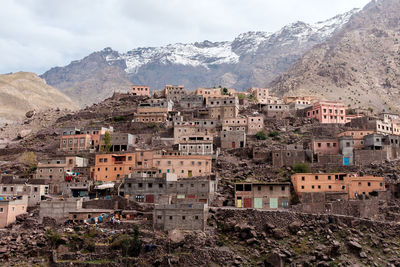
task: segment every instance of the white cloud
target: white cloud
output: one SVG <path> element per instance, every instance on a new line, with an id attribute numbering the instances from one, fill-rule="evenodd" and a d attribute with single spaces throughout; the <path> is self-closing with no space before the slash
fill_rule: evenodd
<path id="1" fill-rule="evenodd" d="M 71 0 L 65 1 L 43 0 L 3 0 L 0 12 L 0 73 L 11 72 L 22 70 L 41 73 L 54 66 L 67 64 L 72 60 L 80 59 L 92 52 L 109 46 L 116 50 L 125 51 L 142 46 L 157 46 L 179 42 L 183 43 L 207 40 L 218 41 L 231 40 L 240 33 L 252 30 L 267 31 L 275 31 L 287 24 L 299 20 L 307 22 L 314 22 L 327 19 L 335 15 L 366 4 L 368 0 L 337 0 L 333 1 L 311 0 L 281 0 L 277 1 L 265 0 L 133 0 Z"/>

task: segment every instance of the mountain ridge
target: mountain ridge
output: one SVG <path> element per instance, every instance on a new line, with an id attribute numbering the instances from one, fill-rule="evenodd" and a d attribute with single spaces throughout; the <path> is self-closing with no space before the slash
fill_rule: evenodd
<path id="1" fill-rule="evenodd" d="M 241 90 L 254 86 L 258 87 L 265 86 L 279 74 L 286 70 L 309 48 L 324 41 L 334 32 L 345 24 L 353 14 L 358 12 L 357 8 L 317 24 L 309 24 L 302 22 L 298 22 L 287 25 L 275 33 L 263 32 L 249 32 L 240 34 L 233 41 L 213 42 L 207 41 L 184 44 L 180 43 L 159 47 L 148 47 L 132 49 L 123 54 L 108 48 L 93 53 L 82 59 L 74 61 L 64 67 L 55 67 L 41 75 L 49 84 L 59 89 L 80 103 L 81 106 L 92 104 L 112 95 L 113 91 L 128 91 L 130 84 L 147 84 L 153 89 L 161 89 L 166 84 L 182 84 L 189 89 L 194 89 L 198 87 L 210 87 L 220 85 L 237 88 Z"/>

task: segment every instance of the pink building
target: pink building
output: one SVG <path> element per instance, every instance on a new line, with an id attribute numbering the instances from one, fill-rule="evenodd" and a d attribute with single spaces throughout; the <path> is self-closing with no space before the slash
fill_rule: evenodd
<path id="1" fill-rule="evenodd" d="M 344 103 L 325 101 L 321 101 L 314 104 L 311 109 L 307 111 L 307 117 L 309 118 L 313 118 L 317 119 L 320 123 L 335 123 L 342 124 L 346 123 L 346 109 Z"/>
<path id="2" fill-rule="evenodd" d="M 149 86 L 137 85 L 132 85 L 131 88 L 131 94 L 137 96 L 150 96 L 150 91 Z"/>
<path id="3" fill-rule="evenodd" d="M 319 140 L 313 140 L 312 143 L 312 149 L 314 154 L 323 155 L 335 155 L 339 154 L 339 140 L 337 139 L 323 139 Z"/>

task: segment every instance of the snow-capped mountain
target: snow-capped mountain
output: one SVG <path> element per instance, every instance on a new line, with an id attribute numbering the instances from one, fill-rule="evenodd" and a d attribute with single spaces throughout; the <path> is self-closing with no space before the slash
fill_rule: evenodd
<path id="1" fill-rule="evenodd" d="M 240 56 L 250 53 L 255 53 L 261 44 L 268 43 L 271 39 L 275 42 L 284 40 L 288 41 L 280 45 L 290 45 L 290 41 L 307 42 L 315 37 L 318 41 L 322 41 L 331 36 L 333 32 L 345 24 L 354 13 L 358 12 L 358 8 L 325 21 L 314 24 L 309 24 L 299 21 L 284 27 L 279 31 L 275 33 L 263 32 L 249 32 L 241 34 L 231 42 L 227 41 L 223 42 L 212 42 L 208 41 L 185 44 L 180 43 L 172 44 L 162 47 L 153 47 L 137 48 L 116 56 L 113 54 L 106 57 L 106 60 L 110 62 L 117 60 L 122 60 L 126 62 L 126 67 L 125 71 L 128 73 L 137 73 L 141 66 L 154 62 L 165 64 L 190 65 L 194 67 L 201 66 L 207 68 L 211 65 L 228 64 L 238 64 Z"/>
<path id="2" fill-rule="evenodd" d="M 160 47 L 148 47 L 136 48 L 125 53 L 120 53 L 109 48 L 96 52 L 81 60 L 75 61 L 65 67 L 52 68 L 41 76 L 46 79 L 47 83 L 60 89 L 83 104 L 88 104 L 106 97 L 116 90 L 127 90 L 127 84 L 132 83 L 149 85 L 153 89 L 161 89 L 166 84 L 184 84 L 186 88 L 193 89 L 200 86 L 210 86 L 223 85 L 243 90 L 251 86 L 265 86 L 275 77 L 286 70 L 305 52 L 313 46 L 323 42 L 344 25 L 358 10 L 355 9 L 325 21 L 312 24 L 301 22 L 296 22 L 286 26 L 274 33 L 266 32 L 249 32 L 241 34 L 232 41 L 214 42 L 206 41 L 187 44 L 178 43 Z M 82 94 L 90 96 L 94 89 L 98 94 L 100 99 L 82 98 Z M 104 86 L 112 79 L 110 86 Z M 115 77 L 119 77 L 122 82 L 118 82 Z"/>

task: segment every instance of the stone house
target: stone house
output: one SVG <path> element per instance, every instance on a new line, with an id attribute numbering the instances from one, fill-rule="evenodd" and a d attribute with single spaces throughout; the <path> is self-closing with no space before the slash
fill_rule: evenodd
<path id="1" fill-rule="evenodd" d="M 26 195 L 17 196 L 11 197 L 12 196 L 5 197 L 0 195 L 0 228 L 3 228 L 15 222 L 17 216 L 23 214 L 27 212 L 28 202 L 28 196 Z"/>
<path id="2" fill-rule="evenodd" d="M 297 163 L 313 162 L 312 152 L 310 150 L 298 149 L 282 149 L 280 150 L 275 150 L 270 152 L 270 157 L 272 160 L 272 164 L 275 168 L 279 168 L 285 166 L 290 166 L 290 167 Z"/>
<path id="3" fill-rule="evenodd" d="M 268 104 L 264 107 L 263 108 L 264 111 L 266 111 L 267 117 L 274 118 L 284 118 L 289 116 L 290 114 L 289 105 L 280 103 L 282 104 Z"/>
<path id="4" fill-rule="evenodd" d="M 180 101 L 182 97 L 186 95 L 186 91 L 183 85 L 166 85 L 163 91 L 164 96 L 167 100 L 171 100 L 174 102 L 178 102 Z"/>
<path id="5" fill-rule="evenodd" d="M 77 153 L 84 152 L 92 152 L 99 147 L 100 143 L 100 136 L 105 134 L 106 132 L 113 133 L 113 127 L 88 127 L 81 130 L 75 127 L 71 128 L 65 128 L 61 129 L 60 147 L 60 151 L 68 152 L 68 151 Z"/>
<path id="6" fill-rule="evenodd" d="M 176 230 L 205 230 L 208 216 L 208 205 L 203 203 L 194 203 L 192 204 L 165 204 L 155 205 L 153 219 L 153 228 L 165 231 Z"/>
<path id="7" fill-rule="evenodd" d="M 229 96 L 227 97 L 210 97 L 208 100 L 207 108 L 209 112 L 209 118 L 212 119 L 222 120 L 228 118 L 235 118 L 238 116 L 239 112 L 239 102 L 237 97 L 233 97 Z"/>
<path id="8" fill-rule="evenodd" d="M 245 131 L 239 130 L 240 131 L 235 131 L 231 130 L 233 131 L 223 131 L 222 130 L 220 140 L 221 138 L 221 148 L 224 149 L 229 149 L 242 148 L 246 147 L 246 135 Z"/>
<path id="9" fill-rule="evenodd" d="M 82 205 L 83 199 L 81 198 L 68 198 L 64 199 L 49 199 L 41 202 L 39 212 L 39 222 L 42 222 L 44 217 L 49 217 L 55 219 L 58 223 L 63 222 L 69 217 L 69 212 L 77 210 L 82 209 Z"/>
<path id="10" fill-rule="evenodd" d="M 319 101 L 321 102 L 314 103 L 313 106 L 308 109 L 307 110 L 306 116 L 309 118 L 314 118 L 323 124 L 328 123 L 345 124 L 346 122 L 346 109 L 344 104 L 343 103 L 327 101 Z"/>
<path id="11" fill-rule="evenodd" d="M 304 192 L 339 192 L 346 193 L 349 199 L 353 199 L 358 197 L 358 195 L 367 195 L 374 191 L 385 191 L 385 185 L 383 177 L 364 176 L 360 176 L 343 173 L 298 173 L 291 176 L 291 180 L 295 191 L 299 197 Z"/>
<path id="12" fill-rule="evenodd" d="M 198 136 L 191 136 L 181 137 L 181 139 L 178 144 L 178 151 L 179 149 L 181 155 L 211 155 L 214 153 L 213 146 L 213 137 L 211 136 L 205 136 L 202 135 Z"/>
<path id="13" fill-rule="evenodd" d="M 153 167 L 157 170 L 158 174 L 166 174 L 170 173 L 177 174 L 178 178 L 188 178 L 196 176 L 204 176 L 212 174 L 212 157 L 209 155 L 159 155 L 155 154 L 153 158 Z"/>
<path id="14" fill-rule="evenodd" d="M 235 206 L 238 208 L 246 208 L 267 209 L 288 208 L 291 196 L 290 191 L 290 182 L 270 182 L 266 183 L 235 183 Z"/>
<path id="15" fill-rule="evenodd" d="M 188 109 L 199 108 L 204 106 L 205 105 L 204 101 L 205 102 L 202 95 L 191 94 L 189 95 L 185 95 L 181 97 L 179 104 L 182 107 L 180 108 Z"/>
<path id="16" fill-rule="evenodd" d="M 227 95 L 223 95 L 222 92 L 222 88 L 198 88 L 195 90 L 195 94 L 197 95 L 201 95 L 202 96 L 204 100 L 204 104 L 208 105 L 209 103 L 209 98 L 216 98 L 229 97 L 234 95 L 236 91 L 235 90 L 235 89 L 228 88 L 228 93 Z"/>
<path id="17" fill-rule="evenodd" d="M 136 122 L 151 123 L 151 122 L 158 123 L 167 122 L 167 115 L 170 110 L 171 112 L 173 107 L 173 103 L 171 100 L 161 99 L 148 99 L 138 104 L 137 110 L 134 114 L 132 122 Z"/>
<path id="18" fill-rule="evenodd" d="M 137 85 L 131 85 L 130 95 L 131 94 L 135 96 L 146 96 L 150 97 L 150 88 L 149 86 Z"/>
<path id="19" fill-rule="evenodd" d="M 312 150 L 314 154 L 323 155 L 334 155 L 339 154 L 340 149 L 339 144 L 339 140 L 337 139 L 313 139 L 311 143 Z"/>

